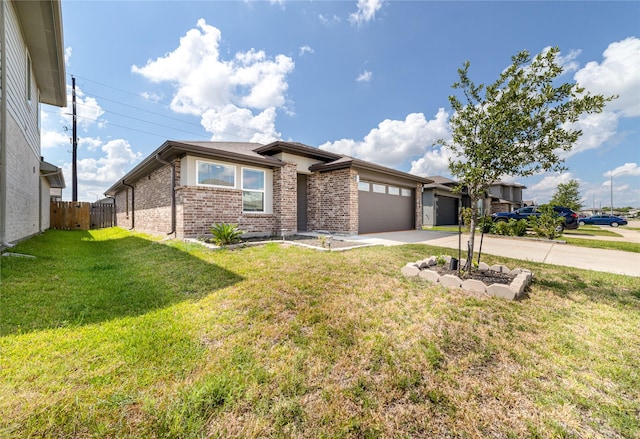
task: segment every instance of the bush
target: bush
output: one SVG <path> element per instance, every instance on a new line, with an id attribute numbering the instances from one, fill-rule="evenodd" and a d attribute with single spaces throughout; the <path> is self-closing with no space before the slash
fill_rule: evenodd
<path id="1" fill-rule="evenodd" d="M 467 208 L 462 208 L 461 213 L 462 218 L 464 227 L 468 232 L 470 229 L 471 219 L 473 215 L 473 212 L 471 208 L 465 207 Z"/>
<path id="2" fill-rule="evenodd" d="M 512 228 L 510 226 L 509 222 L 505 221 L 499 221 L 495 223 L 494 231 L 495 229 L 495 234 L 509 236 L 511 236 L 512 232 Z"/>
<path id="3" fill-rule="evenodd" d="M 527 220 L 523 219 L 517 220 L 511 219 L 509 223 L 512 229 L 514 237 L 515 236 L 524 236 L 526 233 L 527 229 L 529 226 Z"/>
<path id="4" fill-rule="evenodd" d="M 540 216 L 530 218 L 530 225 L 536 234 L 536 235 L 550 239 L 554 239 L 560 236 L 563 230 L 564 218 L 555 213 L 550 205 L 540 206 L 539 211 L 541 212 Z"/>
<path id="5" fill-rule="evenodd" d="M 243 231 L 239 230 L 237 224 L 216 223 L 210 229 L 213 236 L 213 240 L 216 245 L 223 246 L 233 244 L 239 242 Z"/>
<path id="6" fill-rule="evenodd" d="M 480 218 L 479 219 L 478 224 L 480 228 L 480 230 L 484 233 L 496 233 L 495 230 L 495 224 L 492 219 L 490 215 L 486 215 Z"/>

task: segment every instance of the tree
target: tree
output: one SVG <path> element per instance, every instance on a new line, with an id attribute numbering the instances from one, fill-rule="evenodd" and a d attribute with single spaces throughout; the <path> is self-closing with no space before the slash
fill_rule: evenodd
<path id="1" fill-rule="evenodd" d="M 451 149 L 452 155 L 449 161 L 449 171 L 459 182 L 458 189 L 466 188 L 473 212 L 471 220 L 469 250 L 465 272 L 470 270 L 473 253 L 476 221 L 478 217 L 478 201 L 483 198 L 488 186 L 506 176 L 530 176 L 543 171 L 563 171 L 561 153 L 570 150 L 583 132 L 570 126 L 584 113 L 601 112 L 606 102 L 614 98 L 589 94 L 575 83 L 565 83 L 555 86 L 554 82 L 563 70 L 556 60 L 560 50 L 556 47 L 542 52 L 532 59 L 528 51 L 523 51 L 512 57 L 512 65 L 502 72 L 495 82 L 487 86 L 475 84 L 469 77 L 469 60 L 458 70 L 459 80 L 453 84 L 453 88 L 461 91 L 464 102 L 454 95 L 448 97 L 454 113 L 450 119 L 452 135 L 451 141 L 441 140 L 435 143 Z"/>
<path id="2" fill-rule="evenodd" d="M 575 211 L 579 211 L 583 205 L 580 202 L 579 183 L 577 180 L 573 179 L 568 182 L 559 184 L 549 204 L 556 206 L 562 206 L 567 207 Z"/>

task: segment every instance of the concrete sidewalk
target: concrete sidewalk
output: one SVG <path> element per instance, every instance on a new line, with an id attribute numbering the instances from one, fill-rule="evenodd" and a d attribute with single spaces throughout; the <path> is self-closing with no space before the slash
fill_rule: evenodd
<path id="1" fill-rule="evenodd" d="M 556 265 L 640 277 L 640 254 L 613 250 L 588 248 L 541 240 L 535 240 L 520 238 L 502 238 L 485 235 L 482 244 L 482 252 L 487 254 Z M 349 236 L 348 240 L 385 245 L 399 245 L 413 243 L 422 243 L 428 245 L 458 249 L 458 234 L 443 232 L 419 230 Z M 463 254 L 467 246 L 468 234 L 462 234 L 462 244 Z M 475 250 L 477 251 L 480 244 L 480 235 L 476 234 Z"/>

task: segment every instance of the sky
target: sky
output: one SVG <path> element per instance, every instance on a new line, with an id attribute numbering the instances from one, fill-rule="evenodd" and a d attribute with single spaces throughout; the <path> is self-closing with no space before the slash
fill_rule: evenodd
<path id="1" fill-rule="evenodd" d="M 549 200 L 560 184 L 577 179 L 584 207 L 610 207 L 612 193 L 614 207 L 640 207 L 640 1 L 553 1 L 403 1 L 381 0 L 335 1 L 62 1 L 68 96 L 68 108 L 41 106 L 42 154 L 45 160 L 63 168 L 67 185 L 62 199 L 71 200 L 71 76 L 75 77 L 78 120 L 78 200 L 87 201 L 102 199 L 106 190 L 167 140 L 223 140 L 268 143 L 275 140 L 293 141 L 356 157 L 417 175 L 451 177 L 448 168 L 449 151 L 433 144 L 439 139 L 450 139 L 449 117 L 453 114 L 447 97 L 457 92 L 451 87 L 463 62 L 470 61 L 470 76 L 476 84 L 494 82 L 519 51 L 526 50 L 535 55 L 557 45 L 564 70 L 558 81 L 575 82 L 593 94 L 618 95 L 600 114 L 584 115 L 576 124 L 584 133 L 572 150 L 564 155 L 565 173 L 542 173 L 528 178 L 504 176 L 503 180 L 525 184 L 524 198 L 540 204 Z"/>

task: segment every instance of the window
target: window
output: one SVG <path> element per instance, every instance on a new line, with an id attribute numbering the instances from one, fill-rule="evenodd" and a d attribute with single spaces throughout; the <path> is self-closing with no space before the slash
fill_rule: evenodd
<path id="1" fill-rule="evenodd" d="M 242 168 L 242 188 L 243 212 L 265 212 L 265 170 Z"/>
<path id="2" fill-rule="evenodd" d="M 358 190 L 363 191 L 369 191 L 370 189 L 370 184 L 367 182 L 359 181 L 358 184 Z"/>
<path id="3" fill-rule="evenodd" d="M 372 184 L 373 188 L 373 192 L 378 193 L 386 193 L 386 186 L 384 185 L 376 184 Z"/>
<path id="4" fill-rule="evenodd" d="M 391 195 L 398 195 L 400 194 L 400 190 L 398 187 L 390 186 L 388 188 L 388 193 Z"/>
<path id="5" fill-rule="evenodd" d="M 235 180 L 235 166 L 208 162 L 198 161 L 196 162 L 197 172 L 197 184 L 200 185 L 221 187 L 234 188 L 236 187 Z"/>
<path id="6" fill-rule="evenodd" d="M 401 188 L 401 195 L 403 196 L 410 197 L 412 192 L 410 189 Z"/>

